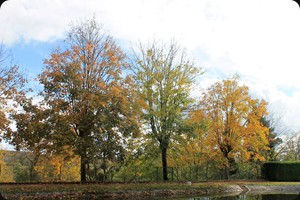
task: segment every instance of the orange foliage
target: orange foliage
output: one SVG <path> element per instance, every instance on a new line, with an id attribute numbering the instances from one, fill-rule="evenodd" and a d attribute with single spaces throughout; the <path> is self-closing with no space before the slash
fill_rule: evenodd
<path id="1" fill-rule="evenodd" d="M 223 165 L 228 167 L 238 160 L 250 161 L 248 160 L 259 160 L 263 161 L 262 150 L 266 150 L 268 142 L 267 140 L 268 128 L 262 125 L 260 121 L 263 116 L 267 115 L 267 111 L 266 108 L 267 104 L 264 100 L 252 99 L 248 92 L 248 87 L 244 86 L 239 86 L 236 76 L 232 78 L 213 84 L 207 91 L 203 93 L 203 98 L 200 102 L 200 109 L 192 114 L 191 119 L 196 122 L 206 119 L 207 125 L 207 130 L 202 134 L 201 139 L 202 146 L 206 147 L 208 152 L 216 152 L 224 158 Z"/>

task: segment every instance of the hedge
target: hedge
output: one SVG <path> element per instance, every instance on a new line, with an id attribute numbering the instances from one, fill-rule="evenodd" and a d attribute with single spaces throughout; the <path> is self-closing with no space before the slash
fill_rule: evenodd
<path id="1" fill-rule="evenodd" d="M 262 169 L 262 174 L 264 177 L 265 178 L 271 181 L 300 181 L 300 163 L 299 161 L 297 162 L 267 162 L 263 164 Z"/>

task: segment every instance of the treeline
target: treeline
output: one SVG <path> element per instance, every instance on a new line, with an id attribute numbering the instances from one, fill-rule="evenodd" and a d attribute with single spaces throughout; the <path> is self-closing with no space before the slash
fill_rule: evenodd
<path id="1" fill-rule="evenodd" d="M 69 182 L 80 181 L 79 165 L 80 161 L 79 157 L 71 155 L 67 152 L 61 153 L 58 155 L 45 155 L 41 156 L 37 162 L 34 161 L 34 155 L 30 152 L 14 151 L 0 150 L 0 159 L 1 157 L 0 166 L 0 182 L 59 182 Z"/>
<path id="2" fill-rule="evenodd" d="M 30 180 L 34 180 L 35 174 L 39 174 L 39 179 L 50 180 L 52 176 L 57 180 L 77 180 L 76 169 L 81 181 L 92 180 L 107 180 L 118 173 L 124 176 L 134 172 L 134 177 L 141 177 L 148 173 L 153 177 L 160 173 L 162 180 L 168 180 L 180 169 L 187 169 L 179 174 L 192 174 L 191 168 L 200 179 L 229 178 L 238 176 L 251 178 L 259 176 L 261 162 L 274 159 L 276 145 L 280 143 L 268 117 L 267 102 L 262 99 L 253 98 L 249 93 L 249 88 L 241 83 L 236 75 L 215 83 L 202 92 L 199 97 L 193 99 L 191 92 L 199 92 L 201 88 L 195 89 L 197 79 L 203 75 L 203 69 L 186 56 L 185 52 L 174 40 L 167 44 L 157 40 L 147 44 L 140 43 L 131 53 L 125 54 L 112 37 L 105 32 L 95 21 L 91 19 L 70 27 L 64 45 L 56 49 L 44 61 L 44 67 L 37 79 L 44 89 L 35 92 L 35 96 L 30 95 L 30 89 L 25 90 L 26 80 L 16 66 L 2 67 L 0 73 L 0 96 L 1 100 L 0 127 L 3 138 L 25 154 L 30 152 Z M 38 164 L 47 159 L 47 168 L 53 168 L 53 175 L 48 173 L 42 174 Z M 66 172 L 62 173 L 63 165 L 68 161 L 70 165 Z M 13 122 L 17 128 L 10 128 Z M 14 104 L 17 109 L 10 109 Z"/>

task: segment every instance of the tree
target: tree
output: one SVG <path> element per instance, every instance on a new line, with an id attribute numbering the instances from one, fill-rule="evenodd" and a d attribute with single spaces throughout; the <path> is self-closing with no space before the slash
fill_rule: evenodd
<path id="1" fill-rule="evenodd" d="M 200 102 L 200 108 L 209 122 L 208 129 L 204 136 L 206 139 L 206 144 L 210 149 L 212 151 L 217 151 L 222 155 L 223 159 L 222 163 L 225 170 L 225 178 L 229 178 L 233 174 L 237 172 L 236 160 L 248 160 L 252 159 L 257 160 L 261 160 L 265 159 L 261 155 L 261 151 L 267 149 L 268 142 L 267 138 L 269 132 L 268 128 L 261 123 L 261 118 L 267 115 L 266 107 L 267 103 L 263 100 L 255 99 L 250 96 L 248 87 L 244 85 L 239 87 L 238 76 L 233 76 L 233 77 L 223 81 L 217 82 L 210 87 L 203 93 L 203 97 Z"/>
<path id="2" fill-rule="evenodd" d="M 57 181 L 79 181 L 80 179 L 80 161 L 79 157 L 74 155 L 74 151 L 68 147 L 67 146 L 63 148 L 65 150 L 60 151 L 59 154 L 54 153 L 41 156 L 41 157 L 39 161 L 35 167 L 35 169 L 39 178 L 42 182 Z"/>
<path id="3" fill-rule="evenodd" d="M 183 122 L 185 117 L 184 111 L 189 106 L 192 101 L 190 94 L 191 88 L 199 71 L 198 67 L 195 67 L 194 63 L 187 59 L 185 53 L 175 42 L 171 42 L 169 46 L 155 42 L 147 46 L 140 44 L 138 52 L 134 52 L 133 62 L 131 66 L 133 77 L 139 90 L 139 96 L 143 101 L 143 109 L 142 110 L 144 119 L 147 125 L 146 131 L 151 135 L 154 141 L 158 142 L 161 154 L 163 173 L 163 179 L 168 181 L 167 164 L 167 150 L 172 139 L 174 139 L 174 135 L 183 133 L 185 127 Z"/>
<path id="4" fill-rule="evenodd" d="M 276 151 L 276 147 L 280 145 L 282 142 L 282 140 L 279 136 L 278 138 L 278 134 L 275 130 L 274 122 L 272 125 L 272 119 L 266 117 L 262 117 L 261 119 L 261 123 L 265 126 L 268 127 L 269 131 L 268 138 L 267 136 L 268 141 L 268 145 L 269 149 L 267 151 L 266 149 L 265 156 L 266 160 L 271 161 L 276 161 L 278 153 Z"/>
<path id="5" fill-rule="evenodd" d="M 182 176 L 186 179 L 191 180 L 215 179 L 219 174 L 215 166 L 220 163 L 217 163 L 219 155 L 216 151 L 211 151 L 211 149 L 207 147 L 207 142 L 205 136 L 209 122 L 210 121 L 206 119 L 202 110 L 193 110 L 189 110 L 189 114 L 187 122 L 192 132 L 188 134 L 188 137 L 184 137 L 170 148 L 170 163 L 173 162 L 175 166 L 179 167 L 178 176 Z"/>
<path id="6" fill-rule="evenodd" d="M 291 161 L 299 161 L 300 159 L 300 133 L 298 132 L 291 134 L 285 136 L 285 140 L 284 141 L 281 145 L 280 150 L 278 153 L 280 158 L 279 158 L 280 160 Z"/>
<path id="7" fill-rule="evenodd" d="M 67 145 L 75 147 L 75 153 L 81 157 L 81 181 L 86 181 L 86 167 L 89 161 L 95 158 L 96 152 L 99 156 L 99 148 L 102 144 L 100 139 L 103 134 L 119 134 L 123 136 L 139 133 L 139 130 L 133 105 L 134 99 L 134 91 L 131 86 L 131 80 L 122 76 L 122 71 L 127 67 L 124 54 L 116 44 L 112 37 L 105 33 L 101 27 L 96 23 L 95 19 L 91 19 L 76 25 L 71 26 L 66 39 L 66 49 L 62 50 L 58 49 L 51 54 L 50 58 L 45 60 L 45 69 L 39 77 L 40 82 L 44 85 L 44 90 L 42 94 L 48 107 L 52 110 L 50 116 L 53 129 L 51 134 L 56 135 L 57 143 L 63 146 Z"/>
<path id="8" fill-rule="evenodd" d="M 4 160 L 4 158 L 3 154 L 4 154 L 3 150 L 0 150 L 0 182 L 15 182 L 13 174 L 10 168 L 9 168 Z"/>
<path id="9" fill-rule="evenodd" d="M 17 106 L 16 102 L 24 95 L 24 91 L 21 90 L 26 82 L 26 80 L 23 75 L 19 72 L 19 67 L 15 65 L 12 64 L 12 56 L 5 48 L 3 44 L 0 44 L 0 100 L 0 133 L 4 135 L 7 128 L 8 130 L 10 122 L 6 114 L 12 111 L 12 107 Z M 12 104 L 9 107 L 8 103 Z"/>
<path id="10" fill-rule="evenodd" d="M 39 105 L 35 105 L 32 103 L 32 99 L 23 99 L 21 106 L 24 109 L 21 111 L 16 111 L 12 114 L 11 118 L 15 121 L 16 125 L 16 130 L 8 130 L 5 135 L 5 139 L 11 144 L 15 146 L 17 151 L 25 151 L 24 155 L 28 160 L 30 164 L 29 171 L 29 175 L 30 181 L 34 181 L 34 170 L 35 166 L 38 162 L 40 157 L 44 154 L 51 149 L 56 147 L 52 147 L 51 136 L 50 125 L 47 121 L 48 115 L 48 111 Z"/>

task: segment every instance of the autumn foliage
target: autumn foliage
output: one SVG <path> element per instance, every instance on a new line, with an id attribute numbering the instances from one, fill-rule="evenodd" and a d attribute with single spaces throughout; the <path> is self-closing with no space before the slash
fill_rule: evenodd
<path id="1" fill-rule="evenodd" d="M 38 101 L 33 97 L 23 95 L 24 91 L 20 90 L 25 82 L 15 66 L 8 68 L 0 68 L 0 100 L 1 104 L 0 115 L 0 130 L 4 138 L 22 152 L 30 176 L 29 181 L 89 181 L 109 181 L 158 180 L 159 175 L 164 180 L 175 179 L 190 179 L 194 177 L 201 179 L 237 177 L 251 168 L 246 166 L 256 166 L 265 159 L 272 146 L 270 142 L 276 137 L 267 125 L 267 102 L 262 99 L 253 98 L 248 87 L 242 84 L 237 76 L 215 82 L 196 97 L 191 95 L 192 91 L 199 93 L 200 89 L 195 83 L 202 73 L 202 69 L 186 56 L 186 52 L 173 41 L 166 45 L 159 40 L 147 45 L 140 43 L 136 50 L 126 55 L 116 41 L 96 23 L 95 18 L 71 26 L 63 46 L 56 49 L 44 61 L 43 71 L 39 74 L 38 79 L 43 88 L 37 96 Z M 19 103 L 18 110 L 6 110 L 9 99 Z M 21 171 L 23 165 L 14 166 L 15 171 Z M 9 125 L 14 120 L 15 129 L 11 129 Z M 0 159 L 1 166 L 5 167 L 4 159 Z"/>
<path id="2" fill-rule="evenodd" d="M 105 162 L 110 159 L 118 159 L 110 151 L 114 151 L 112 143 L 118 143 L 119 134 L 130 135 L 137 135 L 138 129 L 134 108 L 131 97 L 131 79 L 122 77 L 122 70 L 126 68 L 125 55 L 110 36 L 103 33 L 100 27 L 96 24 L 94 20 L 90 20 L 80 25 L 72 27 L 67 38 L 67 42 L 68 47 L 65 51 L 59 50 L 52 53 L 50 58 L 45 60 L 45 69 L 39 77 L 40 81 L 44 86 L 43 96 L 52 113 L 50 114 L 51 122 L 56 129 L 53 133 L 70 146 L 74 147 L 76 154 L 80 156 L 81 160 L 81 180 L 86 181 L 86 168 L 91 161 L 95 159 L 101 159 Z M 99 151 L 107 142 L 111 143 L 106 147 L 111 150 L 107 153 L 106 149 Z M 119 145 L 115 148 L 121 148 Z"/>
<path id="3" fill-rule="evenodd" d="M 220 167 L 225 169 L 225 176 L 227 179 L 231 175 L 237 173 L 238 169 L 236 163 L 238 161 L 246 162 L 251 160 L 254 161 L 259 160 L 264 162 L 264 158 L 261 153 L 268 148 L 268 128 L 261 123 L 261 119 L 267 115 L 266 102 L 262 100 L 252 98 L 249 93 L 249 88 L 243 85 L 239 85 L 238 79 L 236 76 L 229 79 L 217 82 L 207 89 L 203 94 L 202 98 L 199 102 L 199 110 L 196 110 L 192 115 L 191 119 L 198 122 L 204 119 L 206 130 L 199 132 L 202 144 L 198 150 L 215 159 L 219 160 Z M 202 150 L 203 146 L 206 150 Z"/>

